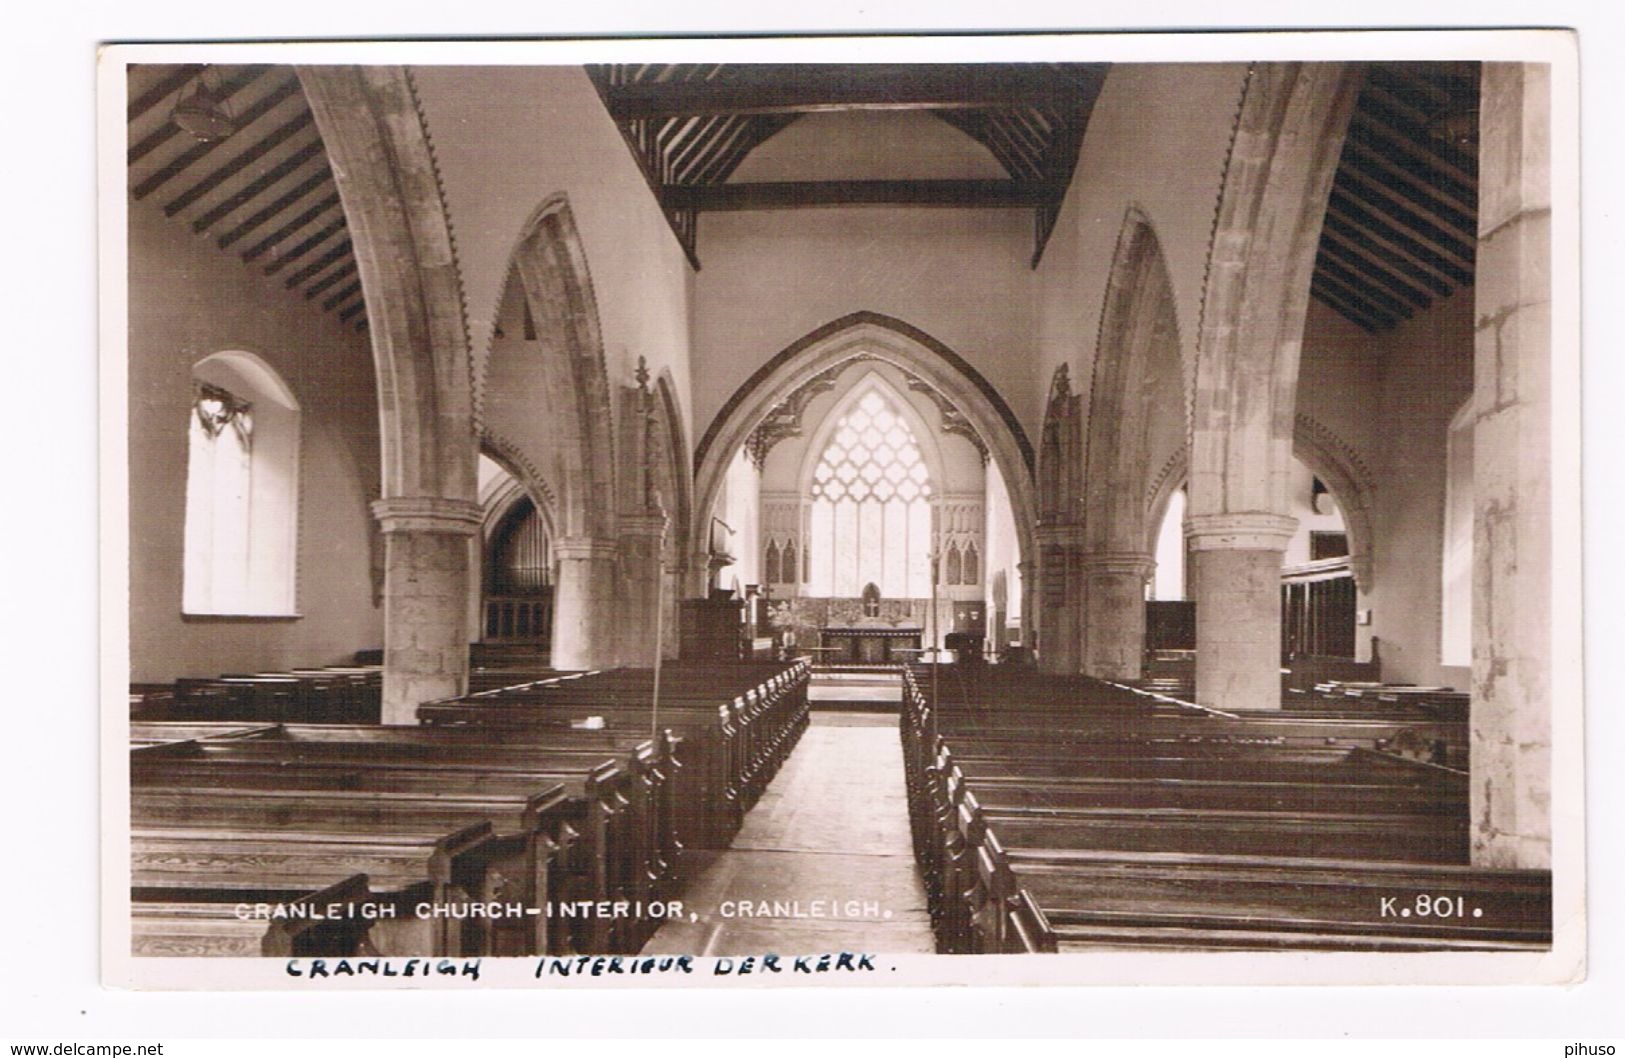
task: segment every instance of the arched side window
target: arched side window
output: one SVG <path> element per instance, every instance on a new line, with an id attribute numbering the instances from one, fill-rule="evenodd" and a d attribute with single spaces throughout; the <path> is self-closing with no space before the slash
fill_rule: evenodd
<path id="1" fill-rule="evenodd" d="M 964 553 L 962 573 L 962 583 L 966 585 L 976 585 L 980 582 L 979 556 L 977 548 L 974 542 L 970 542 L 966 546 Z"/>
<path id="2" fill-rule="evenodd" d="M 886 598 L 924 598 L 931 594 L 932 483 L 915 434 L 906 419 L 879 389 L 870 389 L 839 419 L 814 469 L 811 482 L 809 595 L 824 597 L 856 597 L 865 583 L 874 583 Z"/>
<path id="3" fill-rule="evenodd" d="M 184 536 L 183 611 L 190 615 L 295 617 L 300 415 L 294 395 L 273 369 L 253 353 L 231 351 L 211 355 L 193 366 L 194 399 L 188 414 L 188 464 Z"/>
<path id="4" fill-rule="evenodd" d="M 1446 665 L 1468 666 L 1472 664 L 1472 590 L 1474 490 L 1473 446 L 1474 442 L 1473 403 L 1470 397 L 1453 417 L 1446 440 L 1446 481 L 1441 570 L 1441 618 L 1440 663 Z"/>

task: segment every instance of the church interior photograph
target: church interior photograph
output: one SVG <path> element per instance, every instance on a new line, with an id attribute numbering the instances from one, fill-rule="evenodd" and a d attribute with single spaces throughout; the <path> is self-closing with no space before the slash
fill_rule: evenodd
<path id="1" fill-rule="evenodd" d="M 1554 946 L 1551 67 L 1534 61 L 1364 61 L 333 65 L 131 62 L 122 68 L 128 480 L 128 955 L 259 957 L 705 956 L 1155 952 L 1547 952 Z"/>

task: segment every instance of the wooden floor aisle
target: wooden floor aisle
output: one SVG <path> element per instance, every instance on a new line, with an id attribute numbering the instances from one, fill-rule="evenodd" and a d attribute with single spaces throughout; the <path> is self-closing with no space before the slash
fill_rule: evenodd
<path id="1" fill-rule="evenodd" d="M 698 918 L 668 921 L 644 948 L 647 953 L 727 956 L 772 953 L 788 955 L 846 951 L 880 954 L 933 952 L 934 948 L 924 894 L 911 852 L 896 715 L 864 713 L 814 713 L 809 729 L 744 824 L 729 850 L 716 854 L 683 897 L 686 909 Z"/>

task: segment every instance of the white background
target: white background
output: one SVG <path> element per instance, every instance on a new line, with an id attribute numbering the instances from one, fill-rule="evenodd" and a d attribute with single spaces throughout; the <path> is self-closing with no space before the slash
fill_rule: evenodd
<path id="1" fill-rule="evenodd" d="M 1625 1032 L 1625 943 L 1618 926 L 1625 880 L 1621 865 L 1622 697 L 1615 688 L 1625 634 L 1617 527 L 1620 523 L 1621 268 L 1622 19 L 1613 5 L 1570 2 L 1441 4 L 1380 0 L 1351 4 L 1171 2 L 1095 5 L 1004 0 L 926 4 L 822 2 L 576 4 L 314 0 L 56 3 L 10 9 L 0 127 L 5 297 L 0 435 L 8 509 L 0 513 L 0 740 L 5 815 L 0 844 L 0 1040 L 48 1042 L 110 1038 L 132 1043 L 189 1036 L 539 1036 L 720 1033 L 1167 1036 L 1482 1036 L 1591 1040 Z M 422 37 L 599 33 L 1184 28 L 1572 26 L 1580 30 L 1583 130 L 1587 593 L 1591 978 L 1572 988 L 1120 989 L 901 992 L 885 989 L 568 993 L 144 994 L 103 989 L 98 982 L 96 288 L 94 63 L 100 41 Z M 1562 1055 L 1561 1048 L 1543 1044 L 1525 1053 Z"/>

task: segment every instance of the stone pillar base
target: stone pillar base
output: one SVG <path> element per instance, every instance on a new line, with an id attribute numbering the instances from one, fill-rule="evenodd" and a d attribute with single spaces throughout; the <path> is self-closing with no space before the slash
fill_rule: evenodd
<path id="1" fill-rule="evenodd" d="M 1154 557 L 1144 551 L 1092 552 L 1081 557 L 1084 576 L 1084 671 L 1086 675 L 1109 680 L 1133 680 L 1141 677 L 1144 648 L 1146 579 L 1154 564 Z"/>
<path id="2" fill-rule="evenodd" d="M 416 724 L 416 707 L 427 701 L 464 694 L 467 686 L 469 630 L 470 541 L 480 526 L 480 510 L 475 503 L 431 497 L 396 497 L 375 502 L 372 509 L 385 535 L 385 623 L 382 721 L 387 724 Z"/>
<path id="3" fill-rule="evenodd" d="M 1291 517 L 1262 513 L 1193 516 L 1187 519 L 1186 535 L 1194 560 L 1194 592 L 1197 608 L 1196 696 L 1199 704 L 1218 709 L 1278 709 L 1282 707 L 1280 576 L 1283 554 L 1297 522 Z"/>

